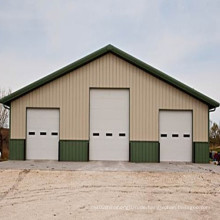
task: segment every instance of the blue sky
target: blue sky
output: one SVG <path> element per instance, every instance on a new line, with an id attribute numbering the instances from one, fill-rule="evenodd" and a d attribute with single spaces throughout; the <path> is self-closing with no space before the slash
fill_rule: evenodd
<path id="1" fill-rule="evenodd" d="M 74 61 L 110 43 L 186 84 L 220 102 L 220 0 L 177 0 L 97 0 L 12 0 L 0 0 L 0 88 L 10 88 L 14 91 Z M 220 123 L 220 108 L 211 114 L 211 120 Z"/>

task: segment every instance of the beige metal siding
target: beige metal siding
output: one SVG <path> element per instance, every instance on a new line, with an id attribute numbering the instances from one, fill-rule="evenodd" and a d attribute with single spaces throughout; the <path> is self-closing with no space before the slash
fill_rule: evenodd
<path id="1" fill-rule="evenodd" d="M 159 109 L 172 109 L 193 110 L 193 141 L 208 141 L 208 106 L 174 87 L 148 74 L 147 73 L 110 53 L 68 74 L 25 95 L 11 103 L 11 107 L 12 111 L 11 116 L 12 120 L 11 127 L 11 138 L 25 138 L 26 122 L 26 107 L 60 108 L 60 139 L 73 140 L 89 140 L 89 88 L 130 88 L 130 140 L 139 140 L 158 141 Z"/>

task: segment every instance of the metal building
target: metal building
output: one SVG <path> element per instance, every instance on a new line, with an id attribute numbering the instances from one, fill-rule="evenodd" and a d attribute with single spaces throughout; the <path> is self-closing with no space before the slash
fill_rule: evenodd
<path id="1" fill-rule="evenodd" d="M 194 162 L 208 162 L 209 138 L 209 112 L 219 107 L 219 103 L 167 75 L 111 45 L 109 45 L 49 75 L 1 99 L 0 102 L 10 108 L 10 159 L 16 160 L 35 159 L 42 159 L 66 161 L 112 160 L 139 162 L 181 161 Z"/>

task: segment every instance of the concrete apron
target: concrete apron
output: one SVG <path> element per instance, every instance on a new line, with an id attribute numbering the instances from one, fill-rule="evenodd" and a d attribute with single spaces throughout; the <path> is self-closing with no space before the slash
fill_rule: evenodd
<path id="1" fill-rule="evenodd" d="M 6 161 L 0 162 L 0 170 L 10 169 L 17 170 L 17 169 L 22 170 L 26 169 L 35 170 L 42 170 L 77 171 L 108 171 L 113 172 L 113 171 L 142 172 L 209 172 L 220 173 L 220 167 L 212 164 L 201 164 L 178 162 L 172 162 L 150 163 L 133 163 L 129 162 L 109 161 L 100 161 L 78 162 L 64 162 L 44 160 L 33 160 L 19 161 L 15 161 L 9 160 L 11 161 Z"/>

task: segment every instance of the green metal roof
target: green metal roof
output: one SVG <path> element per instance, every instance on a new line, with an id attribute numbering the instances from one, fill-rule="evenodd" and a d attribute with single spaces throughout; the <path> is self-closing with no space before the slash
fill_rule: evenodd
<path id="1" fill-rule="evenodd" d="M 16 91 L 9 95 L 0 99 L 0 103 L 9 106 L 11 101 L 12 101 L 35 89 L 60 77 L 86 64 L 108 53 L 111 53 L 115 55 L 132 64 L 150 74 L 160 79 L 181 90 L 201 101 L 208 105 L 210 109 L 214 108 L 219 107 L 219 103 L 203 94 L 186 85 L 175 79 L 160 71 L 149 65 L 134 57 L 115 47 L 111 45 L 108 45 L 88 55 L 81 59 L 77 60 L 77 61 L 46 76 L 26 86 L 21 89 Z"/>

